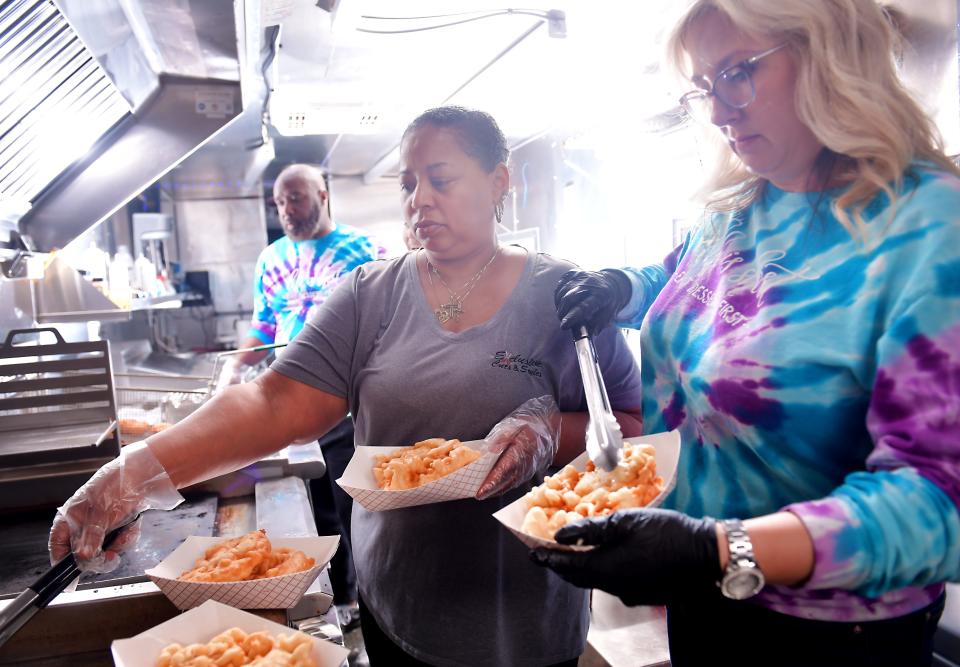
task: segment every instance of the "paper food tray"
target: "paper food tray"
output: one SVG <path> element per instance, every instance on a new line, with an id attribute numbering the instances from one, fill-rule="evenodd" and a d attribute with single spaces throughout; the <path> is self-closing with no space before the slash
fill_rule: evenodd
<path id="1" fill-rule="evenodd" d="M 154 667 L 163 648 L 173 643 L 184 645 L 207 642 L 218 634 L 235 626 L 248 633 L 266 631 L 275 637 L 280 634 L 289 634 L 295 631 L 287 627 L 208 599 L 202 605 L 130 638 L 112 641 L 111 652 L 116 667 Z M 332 643 L 312 637 L 312 657 L 320 667 L 341 667 L 349 653 L 347 649 Z"/>
<path id="2" fill-rule="evenodd" d="M 369 511 L 380 511 L 474 497 L 481 484 L 498 458 L 497 454 L 489 453 L 485 439 L 461 443 L 483 453 L 482 457 L 444 477 L 415 488 L 406 490 L 384 490 L 379 488 L 372 472 L 377 457 L 402 448 L 396 447 L 358 446 L 342 476 L 337 482 L 347 493 Z"/>
<path id="3" fill-rule="evenodd" d="M 208 600 L 215 600 L 240 609 L 287 608 L 295 606 L 336 552 L 340 536 L 302 537 L 274 537 L 267 536 L 275 549 L 285 547 L 300 550 L 317 561 L 313 567 L 305 571 L 263 579 L 249 581 L 216 583 L 181 581 L 176 578 L 185 571 L 193 568 L 197 560 L 212 546 L 231 538 L 227 537 L 188 537 L 184 543 L 156 566 L 144 572 L 179 609 L 191 609 Z"/>
<path id="4" fill-rule="evenodd" d="M 624 439 L 625 443 L 638 444 L 648 444 L 654 446 L 657 474 L 664 479 L 664 489 L 647 507 L 659 506 L 676 484 L 676 476 L 680 450 L 680 437 L 677 430 L 666 433 L 661 433 Z M 593 547 L 583 546 L 563 545 L 551 540 L 545 540 L 520 531 L 528 508 L 523 497 L 491 515 L 505 526 L 526 545 L 531 548 L 545 547 L 562 550 L 586 550 Z M 579 471 L 583 472 L 589 459 L 585 452 L 570 463 Z"/>

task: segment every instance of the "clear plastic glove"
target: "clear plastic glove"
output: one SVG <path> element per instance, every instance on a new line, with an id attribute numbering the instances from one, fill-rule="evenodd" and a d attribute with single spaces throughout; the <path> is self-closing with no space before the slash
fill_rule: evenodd
<path id="1" fill-rule="evenodd" d="M 137 529 L 128 530 L 105 552 L 101 550 L 104 538 L 109 531 L 128 522 L 146 509 L 171 510 L 184 500 L 162 466 L 144 442 L 139 442 L 123 448 L 119 457 L 104 465 L 59 508 L 51 529 L 48 546 L 52 563 L 56 563 L 72 550 L 82 570 L 103 573 L 113 571 L 119 564 L 118 552 L 137 538 L 139 533 Z"/>
<path id="2" fill-rule="evenodd" d="M 240 362 L 237 356 L 228 356 L 225 360 L 218 373 L 214 385 L 212 393 L 214 395 L 219 393 L 229 386 L 242 383 L 250 366 Z"/>
<path id="3" fill-rule="evenodd" d="M 475 497 L 480 500 L 499 495 L 544 474 L 556 455 L 560 434 L 560 412 L 552 396 L 546 395 L 525 402 L 496 425 L 486 437 L 491 452 L 501 454 L 481 485 Z"/>
<path id="4" fill-rule="evenodd" d="M 720 594 L 716 583 L 722 575 L 714 520 L 710 518 L 697 519 L 675 511 L 658 509 L 636 509 L 619 511 L 606 517 L 598 517 L 568 525 L 557 531 L 555 538 L 561 544 L 594 545 L 595 550 L 572 552 L 542 548 L 531 551 L 531 559 L 536 563 L 550 568 L 571 584 L 583 588 L 597 588 L 617 596 L 627 605 L 667 605 L 708 595 Z"/>
<path id="5" fill-rule="evenodd" d="M 575 331 L 580 327 L 585 327 L 591 335 L 596 334 L 613 322 L 615 315 L 629 303 L 632 293 L 632 284 L 626 274 L 616 269 L 605 269 L 598 272 L 575 270 L 568 271 L 561 276 L 554 293 L 554 301 L 561 324 L 561 328 Z"/>

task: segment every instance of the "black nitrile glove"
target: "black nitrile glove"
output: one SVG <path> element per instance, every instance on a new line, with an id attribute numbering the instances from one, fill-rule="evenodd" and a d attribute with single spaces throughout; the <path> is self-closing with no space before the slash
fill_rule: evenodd
<path id="1" fill-rule="evenodd" d="M 605 269 L 598 272 L 572 270 L 562 274 L 554 293 L 554 299 L 561 324 L 561 328 L 575 331 L 580 327 L 585 327 L 591 335 L 596 334 L 613 321 L 615 315 L 629 302 L 632 292 L 631 282 L 624 272 L 614 269 Z"/>
<path id="2" fill-rule="evenodd" d="M 711 518 L 697 519 L 675 511 L 658 509 L 621 510 L 607 517 L 597 517 L 563 527 L 556 534 L 556 540 L 563 544 L 596 545 L 594 550 L 575 552 L 542 548 L 531 551 L 531 558 L 535 563 L 549 567 L 571 584 L 584 588 L 597 588 L 617 596 L 627 605 L 666 605 L 703 596 L 719 594 L 716 584 L 721 576 L 715 521 Z"/>

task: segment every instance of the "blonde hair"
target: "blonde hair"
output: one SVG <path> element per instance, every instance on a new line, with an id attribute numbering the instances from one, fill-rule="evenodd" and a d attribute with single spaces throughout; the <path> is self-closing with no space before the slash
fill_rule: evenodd
<path id="1" fill-rule="evenodd" d="M 861 238 L 865 227 L 863 211 L 881 190 L 889 196 L 893 212 L 906 168 L 915 160 L 928 161 L 960 177 L 960 171 L 944 153 L 943 142 L 935 126 L 900 81 L 893 56 L 897 38 L 885 11 L 873 0 L 694 0 L 673 30 L 667 42 L 668 60 L 680 73 L 689 59 L 688 32 L 700 18 L 717 11 L 745 34 L 768 37 L 787 44 L 797 63 L 795 102 L 798 117 L 827 149 L 838 157 L 839 172 L 829 174 L 850 185 L 832 204 L 833 214 L 852 236 Z M 728 145 L 718 142 L 714 170 L 704 190 L 711 210 L 738 210 L 758 199 L 767 181 L 750 173 Z"/>

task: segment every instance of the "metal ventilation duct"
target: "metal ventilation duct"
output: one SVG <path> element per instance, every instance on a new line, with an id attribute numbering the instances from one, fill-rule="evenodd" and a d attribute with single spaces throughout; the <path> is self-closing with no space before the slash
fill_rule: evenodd
<path id="1" fill-rule="evenodd" d="M 125 101 L 58 9 L 45 0 L 19 0 L 0 9 L 0 105 L 0 197 L 29 202 L 60 172 L 90 147 L 105 132 L 130 111 L 130 105 Z"/>
<path id="2" fill-rule="evenodd" d="M 237 30 L 233 0 L 56 0 L 60 11 L 78 36 L 133 111 L 108 123 L 112 126 L 82 159 L 69 167 L 32 200 L 32 207 L 19 222 L 21 232 L 30 239 L 35 250 L 59 248 L 108 216 L 198 148 L 242 112 Z M 37 67 L 42 56 L 32 51 L 19 67 Z M 46 0 L 21 0 L 17 5 L 50 6 Z M 33 122 L 38 109 L 30 109 L 21 122 Z M 70 119 L 65 125 L 72 130 L 76 122 Z M 71 104 L 80 104 L 73 94 Z"/>

